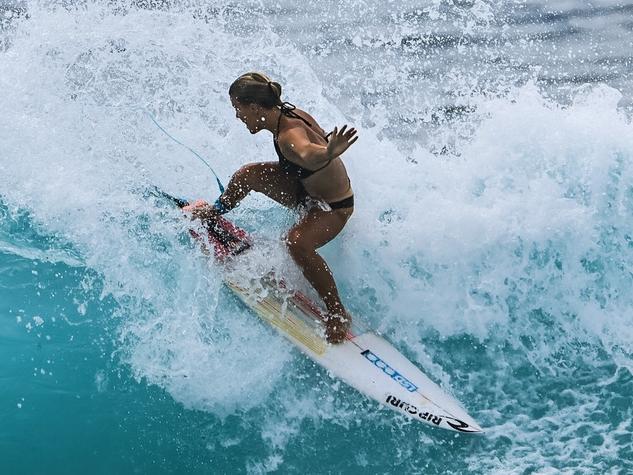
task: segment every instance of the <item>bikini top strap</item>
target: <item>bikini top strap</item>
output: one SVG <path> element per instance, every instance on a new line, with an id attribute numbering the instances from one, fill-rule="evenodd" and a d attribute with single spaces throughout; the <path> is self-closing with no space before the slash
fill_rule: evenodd
<path id="1" fill-rule="evenodd" d="M 281 112 L 288 117 L 295 118 L 300 120 L 305 123 L 308 127 L 312 128 L 312 124 L 304 118 L 298 114 L 293 111 L 297 108 L 294 104 L 287 102 L 283 102 L 280 106 Z"/>
<path id="2" fill-rule="evenodd" d="M 280 125 L 281 121 L 281 118 L 283 114 L 283 108 L 280 114 L 279 114 L 277 123 L 276 132 L 273 137 L 275 142 L 276 142 L 278 138 Z"/>

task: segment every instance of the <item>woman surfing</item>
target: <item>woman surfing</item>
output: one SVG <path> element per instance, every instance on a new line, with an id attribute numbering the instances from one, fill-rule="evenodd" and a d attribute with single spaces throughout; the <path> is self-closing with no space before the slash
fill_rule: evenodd
<path id="1" fill-rule="evenodd" d="M 352 214 L 354 207 L 353 190 L 344 165 L 340 157 L 358 138 L 355 128 L 347 129 L 346 125 L 326 135 L 324 131 L 309 114 L 281 100 L 282 87 L 263 74 L 251 72 L 238 77 L 229 88 L 229 96 L 237 116 L 253 135 L 265 129 L 271 132 L 278 161 L 248 164 L 240 168 L 232 177 L 226 189 L 213 206 L 200 200 L 184 209 L 192 212 L 192 217 L 212 226 L 218 216 L 232 210 L 252 191 L 260 192 L 288 208 L 305 207 L 306 212 L 287 234 L 285 242 L 291 256 L 326 305 L 328 314 L 326 320 L 326 337 L 330 343 L 343 342 L 352 319 L 342 304 L 332 273 L 326 263 L 316 251 L 338 235 Z"/>

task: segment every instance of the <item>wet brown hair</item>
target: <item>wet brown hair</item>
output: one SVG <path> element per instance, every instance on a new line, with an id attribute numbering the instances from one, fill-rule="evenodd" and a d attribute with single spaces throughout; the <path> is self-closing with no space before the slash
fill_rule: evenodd
<path id="1" fill-rule="evenodd" d="M 279 83 L 271 81 L 269 77 L 264 74 L 256 72 L 250 72 L 242 75 L 235 80 L 231 85 L 229 89 L 229 95 L 242 104 L 256 104 L 266 108 L 270 108 L 283 105 L 281 98 L 282 89 Z"/>

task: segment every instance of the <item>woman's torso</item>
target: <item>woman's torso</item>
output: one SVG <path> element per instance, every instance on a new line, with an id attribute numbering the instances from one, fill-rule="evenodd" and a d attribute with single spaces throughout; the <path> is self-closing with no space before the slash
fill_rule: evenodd
<path id="1" fill-rule="evenodd" d="M 309 195 L 314 198 L 323 200 L 330 203 L 342 200 L 353 195 L 350 181 L 345 167 L 340 157 L 335 158 L 325 166 L 321 165 L 315 167 L 305 163 L 298 164 L 282 154 L 277 145 L 276 150 L 279 156 L 282 167 L 288 173 L 298 178 Z M 308 113 L 294 108 L 293 112 L 306 121 L 283 114 L 279 123 L 279 131 L 285 130 L 290 127 L 303 127 L 311 143 L 327 146 L 327 142 L 324 131 Z M 305 169 L 303 173 L 300 168 Z"/>

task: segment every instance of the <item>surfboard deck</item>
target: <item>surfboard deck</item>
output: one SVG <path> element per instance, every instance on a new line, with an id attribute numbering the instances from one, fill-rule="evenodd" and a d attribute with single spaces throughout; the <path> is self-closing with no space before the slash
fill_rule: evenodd
<path id="1" fill-rule="evenodd" d="M 231 279 L 228 272 L 224 282 L 239 299 L 262 319 L 277 330 L 307 356 L 326 369 L 334 376 L 373 400 L 411 419 L 432 426 L 463 433 L 483 433 L 482 429 L 454 398 L 443 390 L 384 338 L 371 331 L 362 329 L 354 321 L 345 341 L 339 344 L 329 344 L 324 337 L 324 312 L 319 305 L 301 292 L 291 289 L 284 280 L 264 278 L 258 287 L 248 286 Z M 244 231 L 221 216 L 215 226 L 209 228 L 207 237 L 191 229 L 191 233 L 210 254 L 212 248 L 215 259 L 225 264 L 247 253 L 252 244 L 252 238 Z M 186 206 L 187 202 L 161 192 L 161 197 L 167 198 L 180 207 Z"/>

